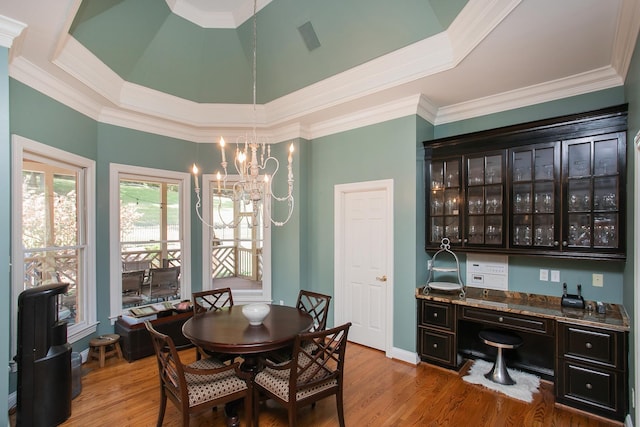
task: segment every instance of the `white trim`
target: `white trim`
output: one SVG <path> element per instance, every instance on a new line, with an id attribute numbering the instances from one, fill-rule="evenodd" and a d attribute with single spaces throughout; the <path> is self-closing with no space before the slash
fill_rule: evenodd
<path id="1" fill-rule="evenodd" d="M 343 216 L 345 195 L 350 193 L 381 190 L 386 192 L 387 223 L 388 239 L 386 258 L 387 258 L 387 280 L 385 288 L 386 311 L 385 316 L 386 329 L 385 344 L 385 353 L 387 357 L 393 357 L 393 337 L 394 273 L 394 216 L 393 209 L 394 205 L 393 178 L 384 180 L 372 181 L 335 185 L 334 190 L 334 296 L 335 305 L 334 310 L 334 319 L 336 324 L 342 324 L 349 320 L 344 318 L 343 296 L 344 284 L 344 278 L 342 274 L 344 267 L 344 251 L 339 236 L 344 236 L 344 229 Z"/>
<path id="2" fill-rule="evenodd" d="M 24 286 L 23 280 L 24 272 L 23 254 L 22 239 L 20 235 L 22 228 L 22 168 L 25 151 L 50 158 L 76 168 L 83 169 L 83 181 L 81 187 L 85 190 L 82 196 L 85 210 L 82 214 L 86 229 L 84 256 L 86 260 L 83 270 L 83 277 L 79 281 L 83 287 L 83 300 L 76 303 L 83 308 L 84 318 L 82 322 L 69 326 L 68 331 L 68 341 L 71 343 L 90 335 L 96 331 L 97 322 L 96 289 L 96 214 L 95 161 L 75 154 L 52 147 L 15 134 L 12 137 L 12 182 L 11 195 L 12 217 L 12 230 L 19 235 L 13 235 L 11 241 L 13 262 L 11 271 L 12 293 L 12 308 L 11 312 L 12 325 L 17 325 L 17 299 Z M 11 344 L 14 353 L 16 350 L 16 334 L 11 333 Z"/>
<path id="3" fill-rule="evenodd" d="M 166 170 L 112 163 L 109 167 L 109 237 L 110 241 L 109 258 L 110 286 L 110 317 L 112 324 L 122 312 L 121 271 L 122 271 L 119 220 L 120 213 L 119 192 L 120 175 L 136 175 L 143 179 L 155 179 L 163 181 L 171 180 L 179 183 L 180 198 L 181 250 L 181 299 L 191 299 L 191 229 L 190 174 L 186 172 L 178 172 Z"/>
<path id="4" fill-rule="evenodd" d="M 263 231 L 263 245 L 262 262 L 263 266 L 262 277 L 262 290 L 258 292 L 246 290 L 233 290 L 233 295 L 234 303 L 242 303 L 259 302 L 272 303 L 271 264 L 271 228 L 274 226 L 270 224 Z M 213 289 L 213 284 L 211 278 L 213 273 L 211 264 L 212 254 L 212 246 L 210 243 L 212 239 L 212 229 L 208 225 L 203 223 L 202 240 L 202 290 Z M 201 215 L 206 223 L 213 224 L 213 220 L 210 216 L 211 208 L 211 199 L 209 196 L 212 192 L 212 187 L 216 181 L 216 176 L 212 174 L 203 174 L 202 179 L 202 189 L 201 193 L 202 201 Z M 227 182 L 232 182 L 240 178 L 236 175 L 231 175 L 227 177 Z M 264 202 L 270 203 L 270 198 Z M 269 209 L 268 205 L 263 209 Z"/>
<path id="5" fill-rule="evenodd" d="M 395 347 L 393 347 L 392 352 L 392 358 L 414 365 L 418 365 L 420 363 L 420 359 L 419 355 L 415 352 L 409 351 Z"/>
<path id="6" fill-rule="evenodd" d="M 11 48 L 15 39 L 17 39 L 23 32 L 27 25 L 21 22 L 6 16 L 0 15 L 0 46 L 8 48 Z"/>
<path id="7" fill-rule="evenodd" d="M 186 19 L 203 28 L 229 28 L 234 29 L 238 27 L 253 16 L 253 2 L 248 0 L 240 1 L 236 0 L 234 10 L 212 10 L 199 8 L 197 4 L 192 1 L 184 0 L 165 0 L 167 4 L 173 13 Z M 269 4 L 272 0 L 259 0 L 257 3 L 257 12 Z"/>

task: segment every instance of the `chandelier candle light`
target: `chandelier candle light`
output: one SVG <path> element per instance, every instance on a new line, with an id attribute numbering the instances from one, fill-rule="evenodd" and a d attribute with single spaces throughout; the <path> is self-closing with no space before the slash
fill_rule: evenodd
<path id="1" fill-rule="evenodd" d="M 252 134 L 239 137 L 237 141 L 233 163 L 238 176 L 237 180 L 233 179 L 233 185 L 227 185 L 227 165 L 224 138 L 220 138 L 221 164 L 224 176 L 218 171 L 216 174 L 219 218 L 223 226 L 232 228 L 237 227 L 241 221 L 242 216 L 238 215 L 231 223 L 225 222 L 221 215 L 222 195 L 230 197 L 234 204 L 239 204 L 240 209 L 251 204 L 253 208 L 253 214 L 252 227 L 260 223 L 260 210 L 264 217 L 263 224 L 266 228 L 272 223 L 277 226 L 285 225 L 292 216 L 294 206 L 293 189 L 293 171 L 292 167 L 294 146 L 291 142 L 288 155 L 288 190 L 286 196 L 279 197 L 274 194 L 272 187 L 273 177 L 277 174 L 279 167 L 279 160 L 271 155 L 271 147 L 263 140 L 259 141 L 256 132 L 256 73 L 257 29 L 256 21 L 257 11 L 257 0 L 254 0 L 253 29 L 253 102 L 254 122 Z M 287 202 L 288 212 L 284 221 L 276 221 L 271 214 L 270 203 L 264 203 L 270 199 L 279 202 Z M 201 221 L 209 227 L 214 227 L 204 220 L 200 211 L 201 205 L 200 189 L 198 176 L 199 168 L 193 163 L 193 171 L 197 199 L 196 206 L 196 212 Z M 270 161 L 274 163 L 273 172 L 269 174 L 266 167 Z M 262 151 L 258 160 L 258 148 Z M 250 160 L 246 161 L 250 152 Z"/>

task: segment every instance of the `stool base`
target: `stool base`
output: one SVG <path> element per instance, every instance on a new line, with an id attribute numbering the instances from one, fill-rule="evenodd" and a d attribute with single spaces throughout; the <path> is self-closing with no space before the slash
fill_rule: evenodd
<path id="1" fill-rule="evenodd" d="M 516 383 L 510 376 L 507 370 L 502 353 L 502 348 L 498 348 L 497 356 L 493 367 L 491 371 L 485 374 L 485 378 L 493 382 L 504 385 L 513 385 Z"/>

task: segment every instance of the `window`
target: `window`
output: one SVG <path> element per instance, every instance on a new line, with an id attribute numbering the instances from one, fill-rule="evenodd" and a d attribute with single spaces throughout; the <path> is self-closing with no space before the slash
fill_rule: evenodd
<path id="1" fill-rule="evenodd" d="M 258 301 L 271 302 L 270 257 L 270 227 L 263 227 L 262 209 L 258 208 L 254 211 L 254 204 L 250 201 L 233 201 L 230 190 L 239 177 L 227 177 L 227 189 L 220 187 L 214 175 L 203 175 L 203 204 L 204 220 L 214 227 L 203 225 L 203 252 L 205 260 L 203 270 L 203 289 L 210 289 L 222 287 L 228 287 L 232 289 L 235 301 L 241 302 Z M 223 224 L 237 224 L 234 228 Z"/>
<path id="2" fill-rule="evenodd" d="M 111 317 L 115 318 L 130 308 L 163 302 L 190 299 L 191 292 L 190 267 L 182 260 L 189 260 L 190 235 L 188 202 L 189 174 L 129 166 L 112 164 L 110 175 L 111 245 Z"/>
<path id="3" fill-rule="evenodd" d="M 73 342 L 94 332 L 96 323 L 95 304 L 95 214 L 94 189 L 95 163 L 91 160 L 18 136 L 13 136 L 12 230 L 19 230 L 20 235 L 12 237 L 12 253 L 13 319 L 17 320 L 17 298 L 23 290 L 51 283 L 68 283 L 68 291 L 60 299 L 59 319 L 67 321 L 68 342 Z"/>

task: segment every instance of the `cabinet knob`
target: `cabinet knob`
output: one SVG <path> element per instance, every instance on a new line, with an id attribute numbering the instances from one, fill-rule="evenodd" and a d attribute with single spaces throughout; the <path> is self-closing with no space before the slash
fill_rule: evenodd
<path id="1" fill-rule="evenodd" d="M 592 384 L 591 383 L 587 383 L 586 385 L 586 389 L 588 390 L 592 390 L 593 388 Z"/>
<path id="2" fill-rule="evenodd" d="M 433 348 L 436 349 L 437 349 L 438 345 L 437 344 L 433 344 Z"/>
<path id="3" fill-rule="evenodd" d="M 463 240 L 464 243 L 468 243 L 468 239 L 466 238 L 464 239 Z"/>
<path id="4" fill-rule="evenodd" d="M 592 349 L 593 346 L 592 345 L 590 342 L 587 342 L 585 345 L 586 348 L 588 349 Z"/>
<path id="5" fill-rule="evenodd" d="M 433 315 L 434 318 L 437 318 L 438 317 L 438 313 L 434 312 Z"/>
<path id="6" fill-rule="evenodd" d="M 563 247 L 567 247 L 568 246 L 568 242 L 567 241 L 563 241 L 562 244 Z"/>
<path id="7" fill-rule="evenodd" d="M 504 318 L 503 317 L 499 317 L 498 320 L 499 322 L 503 322 L 504 320 Z"/>
<path id="8" fill-rule="evenodd" d="M 553 247 L 558 247 L 559 246 L 559 242 L 558 241 L 554 241 L 553 245 L 555 246 Z"/>

